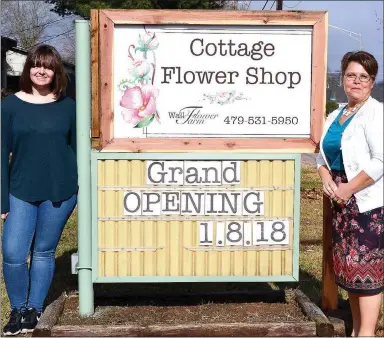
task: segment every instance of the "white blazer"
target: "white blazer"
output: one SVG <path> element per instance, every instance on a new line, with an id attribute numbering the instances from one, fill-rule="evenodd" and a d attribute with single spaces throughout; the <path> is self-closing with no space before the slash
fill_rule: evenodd
<path id="1" fill-rule="evenodd" d="M 376 182 L 354 194 L 360 213 L 384 206 L 383 197 L 384 193 L 383 188 L 384 161 L 383 148 L 383 117 L 384 113 L 383 108 L 383 104 L 371 97 L 366 102 L 360 109 L 353 118 L 342 134 L 341 143 L 342 157 L 348 182 L 350 181 L 362 171 L 362 170 Z M 318 168 L 323 165 L 326 165 L 330 171 L 330 167 L 323 150 L 323 140 L 329 128 L 340 112 L 342 107 L 333 112 L 327 117 L 320 143 L 320 151 L 316 159 Z"/>

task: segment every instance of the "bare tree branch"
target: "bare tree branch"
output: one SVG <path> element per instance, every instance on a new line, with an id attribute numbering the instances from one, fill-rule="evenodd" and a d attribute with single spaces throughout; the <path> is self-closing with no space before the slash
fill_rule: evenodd
<path id="1" fill-rule="evenodd" d="M 28 49 L 35 44 L 44 36 L 44 32 L 47 27 L 54 24 L 56 29 L 60 26 L 60 22 L 64 18 L 59 18 L 51 10 L 52 6 L 42 1 L 2 1 L 1 12 L 2 35 L 18 40 L 18 46 L 25 49 Z"/>
<path id="2" fill-rule="evenodd" d="M 380 18 L 376 10 L 375 11 L 376 21 L 379 26 L 377 30 L 383 30 L 383 17 Z"/>

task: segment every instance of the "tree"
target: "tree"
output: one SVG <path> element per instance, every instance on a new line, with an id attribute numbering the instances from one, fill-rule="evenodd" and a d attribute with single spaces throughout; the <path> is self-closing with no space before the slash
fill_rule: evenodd
<path id="1" fill-rule="evenodd" d="M 38 43 L 45 43 L 54 45 L 58 49 L 64 60 L 69 62 L 74 63 L 75 38 L 74 37 L 74 21 L 69 17 L 63 18 L 52 12 L 53 6 L 43 1 L 3 1 L 1 9 L 2 35 L 17 40 L 17 47 L 27 50 L 34 45 Z"/>
<path id="2" fill-rule="evenodd" d="M 376 10 L 375 11 L 376 21 L 379 26 L 377 30 L 383 30 L 383 19 L 382 17 L 380 18 Z"/>
<path id="3" fill-rule="evenodd" d="M 326 116 L 328 116 L 328 115 L 339 107 L 338 103 L 333 101 L 328 101 L 326 104 Z"/>
<path id="4" fill-rule="evenodd" d="M 37 43 L 42 36 L 44 31 L 47 27 L 55 22 L 55 16 L 51 11 L 51 6 L 41 1 L 3 1 L 1 7 L 2 35 L 15 39 L 18 43 L 18 47 L 28 49 L 32 46 Z"/>
<path id="5" fill-rule="evenodd" d="M 228 0 L 81 0 L 83 1 L 75 0 L 44 0 L 47 2 L 54 5 L 53 11 L 61 15 L 76 14 L 86 18 L 90 17 L 90 9 L 222 9 L 226 7 Z"/>
<path id="6" fill-rule="evenodd" d="M 72 33 L 71 35 L 67 40 L 62 46 L 60 51 L 62 56 L 63 60 L 70 63 L 75 64 L 75 55 L 76 53 L 75 38 Z"/>
<path id="7" fill-rule="evenodd" d="M 252 0 L 228 0 L 225 5 L 224 7 L 225 9 L 244 10 L 249 10 L 252 2 Z"/>
<path id="8" fill-rule="evenodd" d="M 376 22 L 378 25 L 377 31 L 378 29 L 378 31 L 382 31 L 384 27 L 383 23 L 383 19 L 384 18 L 380 17 L 379 16 L 376 10 L 375 9 Z M 383 41 L 380 42 L 383 43 Z"/>

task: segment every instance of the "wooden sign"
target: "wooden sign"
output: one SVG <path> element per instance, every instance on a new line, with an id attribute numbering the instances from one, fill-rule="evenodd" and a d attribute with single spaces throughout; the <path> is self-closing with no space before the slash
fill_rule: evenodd
<path id="1" fill-rule="evenodd" d="M 313 152 L 320 138 L 325 108 L 326 40 L 327 12 L 306 12 L 176 11 L 101 10 L 92 12 L 93 95 L 96 99 L 93 104 L 92 134 L 94 147 L 108 151 L 150 152 L 157 151 L 204 151 L 217 150 L 259 152 Z"/>

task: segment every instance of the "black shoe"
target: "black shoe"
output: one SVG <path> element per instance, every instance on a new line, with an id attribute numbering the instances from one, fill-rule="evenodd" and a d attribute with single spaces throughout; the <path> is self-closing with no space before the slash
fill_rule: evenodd
<path id="1" fill-rule="evenodd" d="M 21 331 L 21 327 L 22 315 L 20 311 L 18 309 L 14 308 L 10 314 L 10 318 L 8 322 L 5 326 L 3 330 L 4 337 L 5 336 L 10 336 L 19 334 Z"/>
<path id="2" fill-rule="evenodd" d="M 41 312 L 36 312 L 38 311 L 34 308 L 28 308 L 22 314 L 21 333 L 24 333 L 33 332 L 40 319 L 41 315 Z"/>

